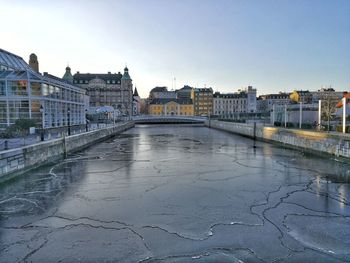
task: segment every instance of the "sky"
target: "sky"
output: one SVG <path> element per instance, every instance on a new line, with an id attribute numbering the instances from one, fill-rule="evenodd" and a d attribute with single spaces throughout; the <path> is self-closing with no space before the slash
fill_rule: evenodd
<path id="1" fill-rule="evenodd" d="M 258 94 L 289 92 L 296 90 L 317 90 L 323 87 L 331 87 L 339 91 L 350 91 L 350 0 L 185 0 L 104 0 L 96 1 L 82 0 L 68 1 L 0 0 L 0 48 L 4 49 L 20 56 L 28 62 L 30 53 L 34 53 L 38 56 L 40 71 L 62 77 L 68 64 L 72 68 L 72 72 L 93 73 L 122 72 L 126 65 L 141 97 L 147 97 L 150 90 L 156 86 L 167 86 L 169 90 L 189 85 L 196 87 L 212 87 L 214 91 L 229 93 L 250 85 L 257 89 Z"/>

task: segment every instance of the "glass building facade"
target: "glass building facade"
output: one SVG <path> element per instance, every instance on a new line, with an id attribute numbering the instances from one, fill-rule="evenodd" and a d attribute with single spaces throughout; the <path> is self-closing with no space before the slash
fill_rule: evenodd
<path id="1" fill-rule="evenodd" d="M 35 120 L 38 128 L 51 128 L 78 125 L 86 124 L 85 111 L 88 99 L 83 89 L 66 82 L 61 79 L 45 73 L 42 75 L 34 70 L 20 57 L 4 50 L 0 49 L 0 128 L 4 128 L 11 125 L 19 118 L 29 118 Z"/>

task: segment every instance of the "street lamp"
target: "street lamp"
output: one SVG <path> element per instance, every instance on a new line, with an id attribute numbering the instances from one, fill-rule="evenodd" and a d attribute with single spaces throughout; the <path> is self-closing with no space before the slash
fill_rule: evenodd
<path id="1" fill-rule="evenodd" d="M 85 116 L 86 128 L 86 132 L 88 132 L 88 125 L 87 112 L 89 110 L 85 109 Z"/>
<path id="2" fill-rule="evenodd" d="M 40 105 L 40 112 L 42 115 L 42 127 L 40 133 L 41 142 L 42 141 L 44 141 L 44 123 L 45 125 L 44 121 L 45 123 L 44 116 L 44 109 L 42 105 Z"/>
<path id="3" fill-rule="evenodd" d="M 108 121 L 108 112 L 105 112 L 105 127 L 107 127 Z"/>
<path id="4" fill-rule="evenodd" d="M 69 137 L 71 133 L 70 126 L 70 108 L 67 109 L 68 124 L 68 135 Z"/>

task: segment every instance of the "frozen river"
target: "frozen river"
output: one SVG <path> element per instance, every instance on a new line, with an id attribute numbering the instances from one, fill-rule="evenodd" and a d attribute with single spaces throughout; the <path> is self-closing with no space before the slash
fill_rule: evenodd
<path id="1" fill-rule="evenodd" d="M 0 187 L 0 262 L 210 262 L 350 262 L 350 166 L 327 158 L 322 158 L 287 149 L 271 144 L 257 142 L 255 149 L 250 139 L 203 127 L 177 126 L 138 126 L 113 139 L 97 144 L 66 159 L 33 171 Z"/>

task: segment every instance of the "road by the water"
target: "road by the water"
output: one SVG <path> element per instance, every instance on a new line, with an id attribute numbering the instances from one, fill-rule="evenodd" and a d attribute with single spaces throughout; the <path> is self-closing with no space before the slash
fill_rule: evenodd
<path id="1" fill-rule="evenodd" d="M 154 126 L 138 126 L 112 139 L 95 145 L 64 160 L 35 170 L 5 184 L 0 185 L 0 262 L 229 262 L 350 262 L 350 166 L 341 162 L 282 148 L 272 144 L 257 142 L 254 149 L 252 140 L 227 133 L 202 127 L 160 125 Z"/>

